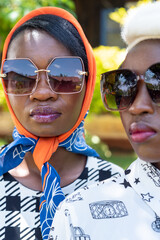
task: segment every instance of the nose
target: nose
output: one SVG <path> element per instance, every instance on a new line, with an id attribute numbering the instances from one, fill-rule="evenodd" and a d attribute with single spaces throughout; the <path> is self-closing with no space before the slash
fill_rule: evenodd
<path id="1" fill-rule="evenodd" d="M 38 81 L 37 86 L 35 90 L 30 96 L 30 100 L 34 100 L 45 101 L 49 99 L 56 100 L 57 100 L 58 96 L 58 94 L 54 93 L 51 89 L 48 83 L 47 78 L 48 77 L 46 72 L 38 72 L 37 78 L 38 76 Z"/>
<path id="2" fill-rule="evenodd" d="M 129 111 L 131 114 L 138 115 L 146 113 L 153 114 L 154 112 L 154 104 L 149 94 L 145 82 L 141 80 L 139 80 L 138 83 L 138 91 L 136 96 L 132 105 L 130 106 Z"/>

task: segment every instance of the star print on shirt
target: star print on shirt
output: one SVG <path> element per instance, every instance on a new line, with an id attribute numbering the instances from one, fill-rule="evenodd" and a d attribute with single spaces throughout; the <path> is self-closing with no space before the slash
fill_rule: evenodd
<path id="1" fill-rule="evenodd" d="M 149 202 L 151 201 L 151 199 L 155 198 L 149 194 L 151 193 L 146 193 L 148 194 L 141 194 L 143 200 Z"/>
<path id="2" fill-rule="evenodd" d="M 124 178 L 124 182 L 119 184 L 124 185 L 125 188 L 130 187 L 131 187 L 130 183 L 125 179 Z"/>
<path id="3" fill-rule="evenodd" d="M 137 183 L 141 183 L 140 182 L 139 178 L 135 178 L 135 179 L 134 183 L 139 184 Z"/>

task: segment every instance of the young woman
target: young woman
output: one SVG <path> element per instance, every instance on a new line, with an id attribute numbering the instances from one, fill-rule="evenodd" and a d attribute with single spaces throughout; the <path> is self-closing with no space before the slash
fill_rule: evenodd
<path id="1" fill-rule="evenodd" d="M 41 196 L 41 202 L 40 209 L 43 239 L 47 239 L 49 230 L 51 225 L 55 210 L 61 200 L 67 195 L 79 188 L 100 180 L 108 178 L 114 175 L 118 176 L 122 169 L 99 158 L 98 154 L 85 143 L 83 124 L 89 108 L 95 84 L 96 70 L 95 61 L 92 50 L 85 36 L 81 27 L 75 18 L 69 13 L 62 9 L 51 7 L 47 7 L 32 11 L 20 20 L 11 31 L 6 39 L 3 52 L 1 73 L 2 81 L 9 109 L 16 127 L 13 134 L 14 140 L 12 143 L 2 149 L 0 155 L 0 184 L 1 188 L 0 195 L 0 220 L 1 238 L 14 240 L 23 239 L 41 239 L 41 235 L 39 229 L 40 224 L 39 219 L 39 199 Z M 51 190 L 56 187 L 56 191 Z M 64 193 L 61 191 L 60 184 Z"/>
<path id="2" fill-rule="evenodd" d="M 132 163 L 122 176 L 115 180 L 114 178 L 91 186 L 87 189 L 77 191 L 69 196 L 61 205 L 56 213 L 50 235 L 52 239 L 60 240 L 63 239 L 68 240 L 72 239 L 103 240 L 109 239 L 116 240 L 160 240 L 160 134 L 160 30 L 159 26 L 160 16 L 160 2 L 156 2 L 136 9 L 127 19 L 122 33 L 125 40 L 128 45 L 128 52 L 124 61 L 119 69 L 102 74 L 101 87 L 102 98 L 107 109 L 119 111 L 127 135 L 134 149 L 138 156 L 138 159 Z M 64 226 L 62 230 L 58 224 L 59 220 Z"/>

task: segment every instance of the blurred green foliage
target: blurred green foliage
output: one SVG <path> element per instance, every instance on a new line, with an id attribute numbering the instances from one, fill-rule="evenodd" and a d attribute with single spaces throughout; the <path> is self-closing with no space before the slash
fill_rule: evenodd
<path id="1" fill-rule="evenodd" d="M 88 145 L 95 149 L 102 159 L 104 159 L 117 165 L 118 165 L 124 169 L 126 169 L 137 157 L 136 155 L 133 151 L 129 152 L 120 151 L 120 152 L 115 151 L 115 152 L 110 150 L 108 146 L 104 143 L 102 142 L 98 136 L 96 136 L 90 135 L 86 130 L 85 135 L 85 139 Z"/>
<path id="2" fill-rule="evenodd" d="M 9 32 L 18 20 L 23 16 L 32 10 L 39 8 L 39 7 L 50 6 L 60 7 L 65 9 L 70 12 L 75 16 L 75 5 L 73 0 L 25 0 L 1 0 L 0 3 L 0 23 L 1 21 L 0 28 L 0 50 L 2 50 L 3 44 L 5 39 Z"/>
<path id="3" fill-rule="evenodd" d="M 7 106 L 5 98 L 3 89 L 2 84 L 0 81 L 0 111 L 7 111 L 8 107 L 7 109 Z"/>
<path id="4" fill-rule="evenodd" d="M 0 137 L 0 148 L 4 145 L 8 143 L 5 139 L 1 139 Z"/>
<path id="5" fill-rule="evenodd" d="M 130 11 L 136 7 L 142 5 L 142 4 L 146 4 L 150 2 L 153 2 L 153 0 L 140 0 L 136 2 L 132 1 L 128 2 L 127 1 L 125 5 L 126 7 L 127 8 L 120 7 L 122 8 L 117 8 L 116 10 L 111 13 L 110 13 L 109 17 L 114 21 L 118 23 L 122 26 L 123 26 L 125 19 L 126 15 L 127 17 L 127 12 Z M 160 1 L 160 0 L 156 0 L 159 1 Z"/>

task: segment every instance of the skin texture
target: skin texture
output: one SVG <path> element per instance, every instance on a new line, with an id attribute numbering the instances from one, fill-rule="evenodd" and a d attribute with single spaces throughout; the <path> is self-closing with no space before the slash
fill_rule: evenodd
<path id="1" fill-rule="evenodd" d="M 160 112 L 160 108 L 152 100 L 149 95 L 145 84 L 142 78 L 138 83 L 138 92 L 134 101 L 130 108 L 120 113 L 121 119 L 126 132 L 129 139 L 135 151 L 140 158 L 146 161 L 150 162 L 160 169 Z M 138 44 L 132 49 L 130 51 L 127 55 L 122 65 L 122 69 L 126 68 L 131 70 L 138 74 L 144 74 L 147 69 L 153 64 L 160 62 L 160 40 L 146 40 Z M 140 141 L 135 140 L 133 136 L 133 131 L 134 127 L 136 129 L 140 128 L 140 136 L 143 130 L 144 129 L 152 134 L 143 140 L 139 142 Z"/>
<path id="2" fill-rule="evenodd" d="M 81 93 L 75 94 L 57 94 L 51 91 L 48 84 L 46 80 L 46 72 L 40 72 L 39 74 L 40 80 L 38 84 L 37 88 L 35 92 L 29 96 L 9 96 L 9 99 L 14 112 L 21 123 L 28 131 L 37 136 L 44 137 L 49 137 L 61 135 L 69 130 L 73 127 L 77 120 L 81 109 L 85 92 L 85 85 Z M 32 30 L 28 30 L 23 32 L 16 37 L 10 45 L 7 58 L 30 58 L 35 64 L 39 69 L 46 69 L 46 68 L 53 58 L 63 56 L 71 56 L 71 52 L 59 42 L 51 36 L 43 31 Z M 32 116 L 32 112 L 38 110 L 36 109 L 41 109 L 42 111 L 46 109 L 52 109 L 56 114 L 57 118 L 50 122 L 39 122 Z"/>
<path id="3" fill-rule="evenodd" d="M 26 96 L 9 96 L 10 103 L 18 119 L 23 126 L 34 135 L 42 137 L 50 137 L 57 136 L 66 132 L 72 128 L 76 122 L 80 113 L 85 93 L 86 82 L 81 92 L 77 94 L 57 94 L 51 91 L 46 80 L 46 72 L 40 72 L 40 79 L 36 90 L 33 94 Z M 70 51 L 55 39 L 44 31 L 30 30 L 26 30 L 17 35 L 17 36 L 12 42 L 9 48 L 7 58 L 30 58 L 39 69 L 45 69 L 53 58 L 60 56 L 71 56 Z M 79 177 L 85 166 L 86 162 L 86 156 L 69 152 L 62 148 L 58 148 L 49 161 L 57 171 L 61 178 L 61 187 L 65 186 L 69 184 Z M 16 168 L 10 171 L 10 174 L 25 186 L 34 190 L 41 190 L 42 186 L 40 172 L 35 164 L 31 153 L 27 153 L 23 162 Z M 58 118 L 50 122 L 38 122 L 30 113 L 37 108 L 45 109 L 51 108 L 53 111 L 58 112 Z"/>

